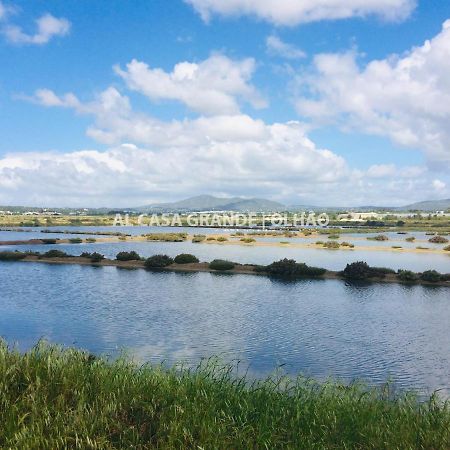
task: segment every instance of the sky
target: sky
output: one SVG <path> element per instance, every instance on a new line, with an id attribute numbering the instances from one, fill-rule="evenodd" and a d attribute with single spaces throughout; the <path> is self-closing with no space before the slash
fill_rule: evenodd
<path id="1" fill-rule="evenodd" d="M 0 0 L 0 205 L 130 207 L 200 195 L 262 197 L 292 205 L 345 206 L 372 205 L 398 206 L 429 199 L 450 198 L 450 1 L 444 0 L 108 0 Z"/>

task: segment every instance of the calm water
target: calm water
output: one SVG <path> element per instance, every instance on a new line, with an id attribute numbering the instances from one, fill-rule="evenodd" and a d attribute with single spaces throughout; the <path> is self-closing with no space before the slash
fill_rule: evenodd
<path id="1" fill-rule="evenodd" d="M 450 394 L 450 293 L 448 288 L 374 284 L 357 286 L 334 280 L 285 283 L 263 277 L 208 274 L 153 273 L 140 270 L 70 266 L 55 266 L 31 263 L 0 263 L 0 334 L 10 342 L 17 342 L 21 349 L 27 349 L 43 336 L 53 342 L 78 346 L 97 353 L 113 355 L 124 348 L 141 361 L 168 362 L 184 361 L 195 365 L 202 356 L 219 355 L 226 361 L 239 359 L 249 366 L 251 375 L 262 376 L 270 373 L 280 365 L 289 374 L 302 373 L 323 379 L 331 375 L 348 381 L 359 377 L 373 384 L 381 383 L 392 377 L 400 388 L 416 389 L 425 394 L 439 388 Z"/>

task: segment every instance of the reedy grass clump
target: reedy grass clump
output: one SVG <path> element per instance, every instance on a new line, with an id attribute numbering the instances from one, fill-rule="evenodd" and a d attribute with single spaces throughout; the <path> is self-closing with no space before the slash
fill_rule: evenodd
<path id="1" fill-rule="evenodd" d="M 145 365 L 138 367 L 124 358 L 108 361 L 77 350 L 66 350 L 41 343 L 25 354 L 10 349 L 0 342 L 0 447 L 5 448 L 35 448 L 44 449 L 67 448 L 85 449 L 160 448 L 167 449 L 206 448 L 224 449 L 271 448 L 321 449 L 342 448 L 387 449 L 447 449 L 450 445 L 450 407 L 434 397 L 422 404 L 412 395 L 394 396 L 388 388 L 368 389 L 358 384 L 347 386 L 332 382 L 322 384 L 303 378 L 292 380 L 279 376 L 253 382 L 235 376 L 234 368 L 218 364 L 217 360 L 207 360 L 194 370 Z"/>

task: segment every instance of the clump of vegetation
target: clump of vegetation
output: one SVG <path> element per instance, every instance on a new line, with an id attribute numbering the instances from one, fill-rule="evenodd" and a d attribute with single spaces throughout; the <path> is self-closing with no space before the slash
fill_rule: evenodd
<path id="1" fill-rule="evenodd" d="M 216 238 L 212 236 L 210 236 L 205 240 L 210 241 L 216 241 Z"/>
<path id="2" fill-rule="evenodd" d="M 241 237 L 239 236 L 244 236 L 244 233 L 239 231 L 238 231 L 233 234 L 232 235 L 232 236 Z"/>
<path id="3" fill-rule="evenodd" d="M 52 250 L 50 250 L 41 255 L 40 257 L 45 258 L 59 258 L 70 257 L 73 255 L 70 255 L 63 251 L 54 249 Z"/>
<path id="4" fill-rule="evenodd" d="M 442 244 L 448 243 L 449 241 L 448 239 L 442 236 L 437 235 L 432 238 L 429 239 L 430 244 L 431 243 Z"/>
<path id="5" fill-rule="evenodd" d="M 236 264 L 234 262 L 228 261 L 226 260 L 216 259 L 209 263 L 209 268 L 213 270 L 222 271 L 226 271 L 234 269 L 234 268 Z"/>
<path id="6" fill-rule="evenodd" d="M 324 248 L 331 249 L 338 249 L 340 248 L 340 244 L 337 242 L 333 241 L 331 242 L 325 242 L 323 245 Z"/>
<path id="7" fill-rule="evenodd" d="M 224 236 L 219 236 L 218 238 L 217 236 L 217 241 L 220 242 L 224 242 L 228 241 L 228 238 Z"/>
<path id="8" fill-rule="evenodd" d="M 293 238 L 297 236 L 297 233 L 288 231 L 284 233 L 284 237 L 289 238 Z"/>
<path id="9" fill-rule="evenodd" d="M 192 243 L 200 243 L 206 240 L 206 236 L 204 235 L 194 235 L 192 241 Z"/>
<path id="10" fill-rule="evenodd" d="M 336 234 L 329 234 L 328 237 L 328 239 L 332 239 L 335 240 L 340 238 L 340 235 Z"/>
<path id="11" fill-rule="evenodd" d="M 84 241 L 80 238 L 70 238 L 69 241 L 69 243 L 74 244 L 79 244 L 83 242 Z"/>
<path id="12" fill-rule="evenodd" d="M 279 241 L 281 242 L 279 243 L 285 245 L 290 243 L 287 241 Z"/>
<path id="13" fill-rule="evenodd" d="M 312 231 L 308 230 L 302 230 L 302 234 L 305 236 L 310 236 L 312 233 Z"/>
<path id="14" fill-rule="evenodd" d="M 391 249 L 401 249 L 404 247 L 396 245 L 391 247 L 393 248 Z"/>
<path id="15" fill-rule="evenodd" d="M 430 270 L 423 272 L 420 276 L 420 278 L 424 281 L 430 282 L 434 283 L 442 281 L 443 279 L 441 274 L 435 270 Z"/>
<path id="16" fill-rule="evenodd" d="M 86 241 L 88 243 L 95 243 L 96 241 L 96 239 L 94 238 L 87 238 Z"/>
<path id="17" fill-rule="evenodd" d="M 126 241 L 127 240 L 127 236 L 120 236 L 117 238 L 121 241 Z"/>
<path id="18" fill-rule="evenodd" d="M 445 247 L 442 249 L 445 251 L 450 251 L 450 245 Z"/>
<path id="19" fill-rule="evenodd" d="M 81 257 L 90 259 L 91 262 L 95 263 L 100 262 L 105 259 L 105 256 L 101 254 L 96 252 L 92 253 L 87 252 L 83 252 L 80 256 Z"/>
<path id="20" fill-rule="evenodd" d="M 429 250 L 429 247 L 417 246 L 416 249 L 421 250 Z"/>
<path id="21" fill-rule="evenodd" d="M 243 238 L 241 238 L 240 241 L 244 243 L 249 244 L 256 242 L 257 241 L 253 238 L 247 237 Z"/>
<path id="22" fill-rule="evenodd" d="M 265 268 L 265 272 L 272 276 L 283 278 L 288 278 L 292 279 L 304 277 L 316 277 L 324 275 L 326 272 L 326 270 L 322 268 L 312 267 L 307 265 L 303 263 L 298 263 L 294 260 L 286 258 L 272 263 Z"/>
<path id="23" fill-rule="evenodd" d="M 26 353 L 8 349 L 4 342 L 0 348 L 0 387 L 2 394 L 2 413 L 0 417 L 2 447 L 19 449 L 94 448 L 124 449 L 177 448 L 231 449 L 262 448 L 274 449 L 283 448 L 410 449 L 445 449 L 450 447 L 450 406 L 434 396 L 423 404 L 413 395 L 397 395 L 385 388 L 368 388 L 356 382 L 348 386 L 330 382 L 323 384 L 301 377 L 288 381 L 273 377 L 265 380 L 251 382 L 234 376 L 236 370 L 232 367 L 219 365 L 215 359 L 205 361 L 194 370 L 187 368 L 165 368 L 161 365 L 137 365 L 123 358 L 107 360 L 85 352 L 40 344 Z"/>
<path id="24" fill-rule="evenodd" d="M 24 259 L 27 255 L 28 254 L 24 252 L 14 251 L 1 251 L 0 254 L 0 261 L 16 261 Z"/>
<path id="25" fill-rule="evenodd" d="M 397 275 L 398 279 L 404 282 L 417 282 L 419 278 L 419 277 L 415 272 L 408 270 L 399 270 Z"/>
<path id="26" fill-rule="evenodd" d="M 324 242 L 322 241 L 316 241 L 315 244 L 318 245 L 324 245 Z"/>
<path id="27" fill-rule="evenodd" d="M 128 252 L 124 251 L 120 252 L 116 255 L 116 260 L 121 261 L 126 261 L 141 260 L 141 257 L 137 252 L 133 251 Z"/>
<path id="28" fill-rule="evenodd" d="M 382 241 L 387 241 L 390 239 L 385 235 L 376 235 L 378 236 L 371 237 L 367 237 L 367 240 Z"/>
<path id="29" fill-rule="evenodd" d="M 355 247 L 354 244 L 347 242 L 342 242 L 340 245 L 343 247 L 353 248 Z"/>
<path id="30" fill-rule="evenodd" d="M 392 274 L 396 272 L 392 270 L 384 268 L 374 267 L 370 267 L 367 263 L 362 261 L 358 261 L 347 265 L 343 272 L 340 273 L 345 278 L 355 280 L 365 280 L 371 278 L 384 278 L 388 274 Z"/>
<path id="31" fill-rule="evenodd" d="M 57 239 L 41 239 L 41 242 L 44 244 L 48 245 L 55 244 L 57 243 Z"/>
<path id="32" fill-rule="evenodd" d="M 175 242 L 182 242 L 186 240 L 187 238 L 187 233 L 152 233 L 146 235 L 146 239 L 150 241 Z"/>
<path id="33" fill-rule="evenodd" d="M 173 258 L 172 258 L 167 255 L 154 255 L 146 259 L 145 263 L 145 267 L 149 269 L 158 268 L 163 268 L 172 265 L 174 262 Z"/>
<path id="34" fill-rule="evenodd" d="M 191 254 L 179 254 L 174 258 L 174 262 L 177 264 L 185 264 L 198 263 L 199 261 L 199 259 L 195 256 Z"/>
<path id="35" fill-rule="evenodd" d="M 407 242 L 413 242 L 417 239 L 413 236 L 409 237 L 404 240 Z"/>

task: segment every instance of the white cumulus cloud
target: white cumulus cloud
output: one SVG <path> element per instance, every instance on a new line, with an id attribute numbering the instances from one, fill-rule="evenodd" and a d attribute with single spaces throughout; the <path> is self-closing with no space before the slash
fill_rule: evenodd
<path id="1" fill-rule="evenodd" d="M 326 122 L 337 123 L 344 129 L 354 129 L 361 132 L 389 137 L 393 142 L 403 146 L 423 150 L 430 164 L 436 168 L 450 168 L 450 36 L 450 20 L 445 22 L 441 32 L 431 40 L 401 56 L 394 55 L 386 59 L 371 61 L 360 68 L 355 52 L 340 54 L 322 54 L 315 57 L 313 73 L 309 76 L 299 76 L 298 81 L 303 93 L 297 102 L 297 109 L 300 114 L 311 119 L 318 124 Z"/>
<path id="2" fill-rule="evenodd" d="M 159 68 L 151 68 L 145 63 L 133 59 L 124 70 L 119 67 L 115 68 L 116 72 L 124 79 L 128 87 L 145 95 L 152 100 L 174 100 L 182 103 L 191 109 L 197 112 L 210 115 L 231 114 L 239 111 L 238 98 L 244 99 L 257 108 L 263 107 L 267 104 L 256 89 L 249 82 L 255 69 L 255 61 L 251 58 L 235 61 L 221 54 L 215 54 L 200 63 L 183 62 L 176 64 L 172 72 L 168 73 Z"/>
<path id="3" fill-rule="evenodd" d="M 387 20 L 400 20 L 406 18 L 412 11 L 416 4 L 416 0 L 184 0 L 192 5 L 205 21 L 210 20 L 211 15 L 216 14 L 224 16 L 236 16 L 249 15 L 275 24 L 292 26 L 297 24 L 323 20 L 345 19 L 353 17 L 364 17 L 368 15 L 375 15 Z"/>
<path id="4" fill-rule="evenodd" d="M 64 36 L 69 33 L 71 25 L 67 19 L 54 17 L 53 15 L 47 13 L 36 20 L 37 31 L 33 34 L 29 34 L 23 31 L 22 27 L 12 24 L 7 24 L 2 30 L 8 41 L 15 44 L 33 44 L 40 45 L 48 43 L 54 36 Z"/>

